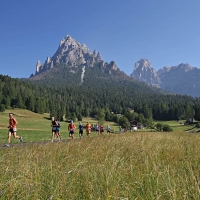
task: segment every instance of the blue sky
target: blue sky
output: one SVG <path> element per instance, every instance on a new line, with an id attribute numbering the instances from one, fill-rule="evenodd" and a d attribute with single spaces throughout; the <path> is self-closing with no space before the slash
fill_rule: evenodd
<path id="1" fill-rule="evenodd" d="M 156 70 L 166 66 L 175 66 L 181 63 L 189 63 L 191 66 L 200 68 L 200 14 L 199 10 L 200 6 L 200 0 L 97 0 L 34 0 L 30 1 L 26 0 L 0 0 L 0 74 L 8 75 L 12 77 L 25 78 L 29 77 L 31 73 L 35 73 L 35 67 L 37 60 L 40 60 L 43 64 L 47 57 L 52 57 L 58 47 L 60 40 L 66 35 L 70 35 L 79 42 L 86 44 L 91 51 L 95 49 L 100 52 L 104 60 L 108 62 L 114 60 L 119 68 L 129 75 L 133 72 L 135 62 L 142 58 L 148 59 Z"/>

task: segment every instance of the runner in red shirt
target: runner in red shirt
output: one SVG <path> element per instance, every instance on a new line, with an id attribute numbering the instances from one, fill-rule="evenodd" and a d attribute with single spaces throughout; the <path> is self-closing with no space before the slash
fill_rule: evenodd
<path id="1" fill-rule="evenodd" d="M 68 124 L 69 135 L 73 140 L 74 138 L 74 132 L 76 127 L 75 126 L 72 120 L 71 121 L 69 125 Z"/>
<path id="2" fill-rule="evenodd" d="M 13 137 L 19 139 L 21 143 L 22 141 L 23 143 L 22 137 L 18 136 L 17 137 L 16 131 L 17 133 L 17 128 L 16 126 L 18 123 L 15 118 L 14 118 L 12 113 L 10 113 L 9 116 L 9 124 L 8 129 L 9 127 L 8 136 L 8 143 L 5 145 L 9 147 L 10 143 L 11 136 L 13 133 Z"/>
<path id="3" fill-rule="evenodd" d="M 101 125 L 99 126 L 100 132 L 100 134 L 103 135 L 104 133 L 104 129 L 103 125 Z"/>

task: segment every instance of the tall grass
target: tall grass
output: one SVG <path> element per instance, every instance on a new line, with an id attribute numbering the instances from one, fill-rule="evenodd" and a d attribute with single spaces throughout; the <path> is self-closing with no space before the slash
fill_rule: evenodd
<path id="1" fill-rule="evenodd" d="M 0 148 L 0 199 L 53 199 L 57 200 L 62 199 L 78 199 L 82 200 L 86 199 L 97 200 L 108 199 L 112 200 L 145 199 L 199 199 L 200 195 L 200 172 L 199 168 L 200 162 L 200 155 L 199 151 L 200 141 L 199 135 L 195 134 L 165 133 L 129 133 L 119 135 L 103 136 L 87 139 L 77 140 L 66 143 L 47 143 L 43 145 L 38 144 L 21 146 L 15 146 L 12 148 Z"/>

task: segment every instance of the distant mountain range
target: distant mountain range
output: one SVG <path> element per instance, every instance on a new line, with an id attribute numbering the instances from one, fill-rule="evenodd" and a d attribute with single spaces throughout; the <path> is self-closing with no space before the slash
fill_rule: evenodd
<path id="1" fill-rule="evenodd" d="M 141 86 L 139 82 L 143 82 L 141 87 L 145 87 L 149 90 L 162 92 L 161 89 L 168 92 L 165 93 L 173 92 L 179 94 L 185 94 L 197 97 L 200 96 L 200 82 L 198 79 L 200 72 L 199 68 L 192 67 L 188 64 L 181 64 L 177 66 L 164 67 L 164 68 L 157 71 L 153 68 L 150 62 L 146 59 L 142 59 L 135 63 L 135 67 L 132 74 L 129 76 L 119 69 L 114 61 L 108 63 L 103 60 L 101 54 L 95 50 L 92 53 L 85 44 L 81 44 L 69 35 L 67 35 L 61 40 L 57 50 L 53 56 L 47 58 L 44 64 L 37 60 L 35 74 L 32 74 L 29 79 L 33 81 L 41 82 L 47 84 L 51 84 L 52 82 L 58 85 L 63 85 L 67 84 L 74 85 L 83 85 L 94 86 L 102 82 L 109 81 L 109 85 L 112 82 L 128 82 L 131 84 L 136 84 L 140 88 Z M 155 87 L 149 87 L 151 86 L 157 86 Z"/>
<path id="2" fill-rule="evenodd" d="M 37 61 L 35 74 L 32 74 L 29 79 L 30 80 L 38 84 L 49 85 L 61 87 L 70 86 L 79 86 L 86 87 L 90 89 L 98 88 L 102 90 L 107 87 L 112 91 L 113 87 L 115 91 L 117 88 L 132 88 L 131 91 L 137 91 L 144 94 L 164 94 L 162 93 L 169 94 L 164 92 L 160 88 L 152 87 L 145 83 L 141 83 L 141 82 L 132 78 L 119 69 L 114 61 L 109 62 L 105 62 L 102 58 L 101 54 L 95 50 L 92 53 L 85 44 L 81 44 L 72 37 L 68 35 L 61 40 L 57 50 L 53 56 L 47 58 L 44 64 L 41 64 L 40 61 Z"/>
<path id="3" fill-rule="evenodd" d="M 190 95 L 194 97 L 200 97 L 200 69 L 193 67 L 188 64 L 180 64 L 177 66 L 165 66 L 164 68 L 160 69 L 157 71 L 153 68 L 150 62 L 146 59 L 140 59 L 139 61 L 135 63 L 135 67 L 132 74 L 130 76 L 135 79 L 160 88 L 163 90 L 171 91 L 171 92 L 179 94 L 185 94 Z"/>

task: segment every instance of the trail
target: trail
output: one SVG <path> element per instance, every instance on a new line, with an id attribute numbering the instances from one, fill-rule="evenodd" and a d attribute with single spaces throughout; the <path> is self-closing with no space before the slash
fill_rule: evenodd
<path id="1" fill-rule="evenodd" d="M 56 141 L 52 143 L 51 140 L 46 141 L 30 142 L 24 142 L 20 143 L 22 142 L 16 143 L 11 143 L 9 147 L 5 146 L 5 144 L 0 144 L 0 148 L 16 148 L 28 146 L 32 146 L 45 145 L 52 145 L 56 144 L 54 145 L 65 143 L 69 143 L 67 142 L 73 141 L 70 139 L 64 139 L 60 141 L 61 142 Z M 73 140 L 78 140 L 79 139 L 75 139 Z"/>
<path id="2" fill-rule="evenodd" d="M 4 144 L 0 144 L 0 148 L 15 148 L 31 146 L 46 145 L 58 145 L 64 143 L 73 142 L 77 142 L 82 140 L 89 139 L 86 137 L 85 137 L 81 139 L 79 138 L 74 138 L 74 140 L 70 139 L 72 138 L 67 139 L 63 139 L 60 141 L 54 141 L 52 144 L 51 140 L 40 141 L 36 142 L 25 142 L 11 143 L 9 147 L 5 146 L 5 142 Z M 96 138 L 97 137 L 99 136 L 94 136 L 89 138 L 91 141 L 92 140 Z M 110 136 L 105 134 L 105 135 L 102 136 Z M 109 134 L 112 135 L 114 134 Z"/>

